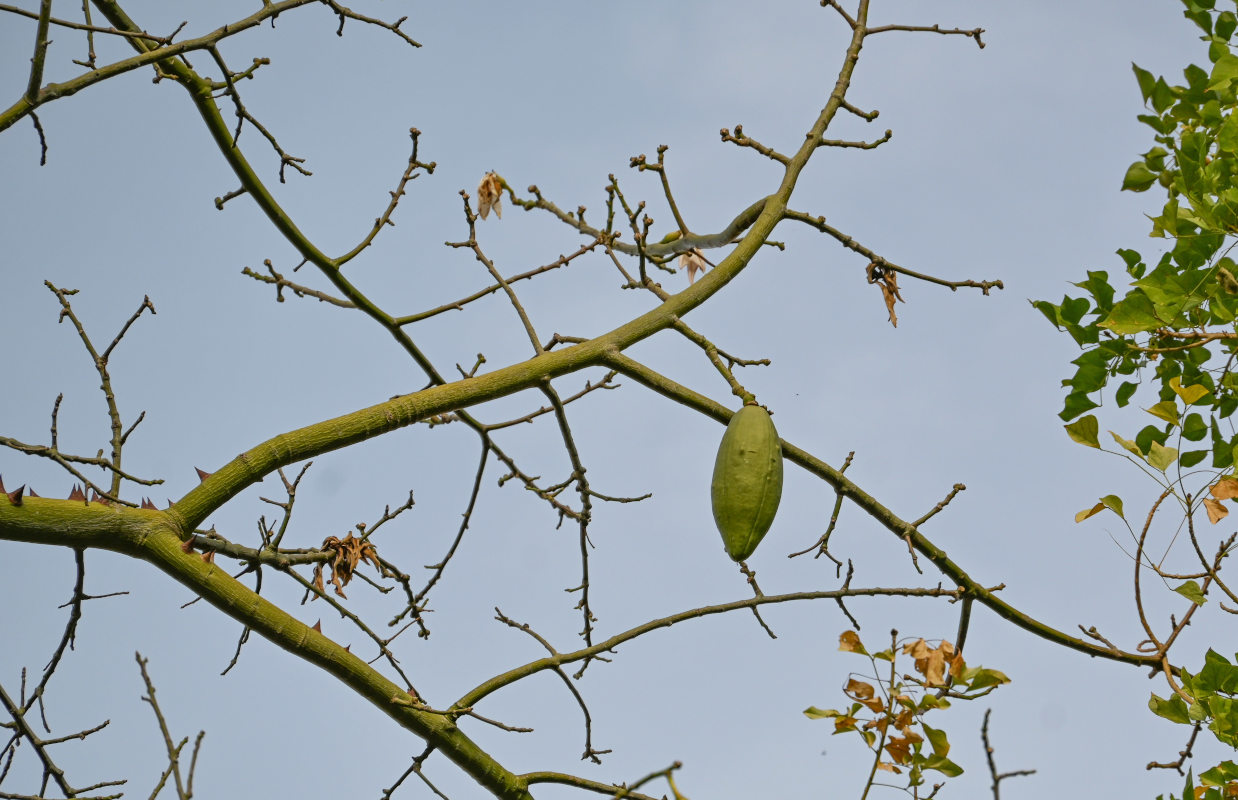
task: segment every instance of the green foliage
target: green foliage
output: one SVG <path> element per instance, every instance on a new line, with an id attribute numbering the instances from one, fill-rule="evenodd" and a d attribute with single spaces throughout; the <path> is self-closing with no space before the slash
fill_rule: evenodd
<path id="1" fill-rule="evenodd" d="M 1000 671 L 979 667 L 968 667 L 949 641 L 942 641 L 935 647 L 920 639 L 874 653 L 868 652 L 854 631 L 846 631 L 840 637 L 840 650 L 867 657 L 873 672 L 863 680 L 853 675 L 843 689 L 851 703 L 845 710 L 809 708 L 803 713 L 811 719 L 833 719 L 835 734 L 856 733 L 875 755 L 870 784 L 878 770 L 907 776 L 908 789 L 925 784 L 924 771 L 931 770 L 950 778 L 960 776 L 964 769 L 949 758 L 950 746 L 946 731 L 926 725 L 923 719 L 929 712 L 950 707 L 950 699 L 969 700 L 985 696 L 998 686 L 1010 680 Z M 911 657 L 918 677 L 906 674 L 895 665 L 899 655 Z"/>
<path id="2" fill-rule="evenodd" d="M 1206 653 L 1204 666 L 1196 675 L 1182 670 L 1180 677 L 1181 691 L 1166 699 L 1153 694 L 1149 701 L 1149 707 L 1155 714 L 1175 723 L 1185 725 L 1204 724 L 1219 741 L 1231 747 L 1238 747 L 1238 667 L 1212 649 Z M 1238 765 L 1226 760 L 1199 775 L 1201 793 L 1198 800 L 1218 800 L 1238 794 Z M 1188 776 L 1187 786 L 1182 798 L 1197 798 L 1192 779 Z M 1188 584 L 1177 590 L 1190 597 Z"/>
<path id="3" fill-rule="evenodd" d="M 1231 11 L 1217 12 L 1212 3 L 1184 0 L 1185 16 L 1200 28 L 1208 45 L 1208 66 L 1188 65 L 1180 82 L 1170 82 L 1133 64 L 1134 73 L 1148 112 L 1137 117 L 1152 130 L 1153 146 L 1132 163 L 1122 180 L 1122 190 L 1140 192 L 1157 189 L 1166 195 L 1160 213 L 1151 217 L 1151 236 L 1167 240 L 1167 250 L 1150 266 L 1136 249 L 1118 249 L 1121 264 L 1118 271 L 1087 271 L 1087 279 L 1074 284 L 1083 294 L 1064 297 L 1059 304 L 1039 299 L 1032 304 L 1079 345 L 1083 353 L 1073 361 L 1074 374 L 1062 382 L 1067 391 L 1060 417 L 1068 423 L 1102 404 L 1102 391 L 1112 382 L 1117 384 L 1112 400 L 1122 408 L 1138 393 L 1156 395 L 1146 403 L 1149 411 L 1172 426 L 1189 442 L 1211 438 L 1210 449 L 1175 450 L 1175 458 L 1182 467 L 1194 467 L 1210 455 L 1212 468 L 1231 468 L 1238 436 L 1217 424 L 1238 410 L 1238 376 L 1234 371 L 1238 342 L 1238 266 L 1229 255 L 1238 226 L 1238 72 L 1238 56 L 1229 51 L 1238 18 Z M 1167 448 L 1165 436 L 1150 432 L 1135 439 L 1141 458 L 1158 470 L 1166 468 L 1167 451 L 1151 448 L 1154 441 Z M 1089 423 L 1075 423 L 1066 430 L 1076 441 L 1098 448 Z M 1196 408 L 1180 424 L 1176 402 Z"/>
<path id="4" fill-rule="evenodd" d="M 1160 212 L 1151 216 L 1150 235 L 1165 242 L 1162 254 L 1148 259 L 1135 249 L 1119 249 L 1120 266 L 1115 271 L 1087 271 L 1087 279 L 1074 284 L 1080 296 L 1066 295 L 1060 303 L 1036 300 L 1032 305 L 1074 340 L 1082 352 L 1072 362 L 1074 375 L 1062 381 L 1066 398 L 1060 416 L 1072 441 L 1102 450 L 1100 421 L 1090 411 L 1104 403 L 1104 390 L 1112 385 L 1112 403 L 1121 408 L 1136 400 L 1155 420 L 1129 439 L 1110 430 L 1116 453 L 1134 462 L 1165 490 L 1160 499 L 1175 495 L 1189 522 L 1201 507 L 1214 525 L 1230 513 L 1223 501 L 1238 499 L 1238 481 L 1233 476 L 1238 437 L 1231 418 L 1238 406 L 1238 265 L 1230 256 L 1238 237 L 1238 55 L 1231 53 L 1231 40 L 1238 28 L 1238 15 L 1214 8 L 1214 0 L 1183 0 L 1184 16 L 1202 30 L 1208 64 L 1186 66 L 1178 83 L 1132 65 L 1147 112 L 1137 118 L 1152 131 L 1152 146 L 1130 165 L 1120 182 L 1122 191 L 1165 193 Z M 1198 675 L 1184 670 L 1168 681 L 1172 692 L 1167 699 L 1153 694 L 1148 704 L 1153 713 L 1176 724 L 1206 727 L 1221 743 L 1238 748 L 1238 667 L 1211 649 Z M 1238 797 L 1238 765 L 1228 760 L 1186 780 L 1181 800 L 1216 800 Z M 1220 585 L 1215 571 L 1228 552 L 1218 552 L 1215 563 L 1204 562 L 1205 581 L 1175 579 L 1172 590 L 1190 602 L 1191 613 L 1205 605 L 1210 586 Z M 1077 522 L 1110 509 L 1128 526 L 1121 501 L 1111 494 L 1076 515 Z M 1212 469 L 1203 474 L 1190 472 L 1207 461 Z M 1148 514 L 1144 534 L 1151 525 L 1159 500 Z M 1207 494 L 1188 485 L 1187 480 L 1207 486 Z M 1147 566 L 1165 579 L 1169 576 L 1151 563 Z M 1187 525 L 1193 543 L 1196 531 Z"/>

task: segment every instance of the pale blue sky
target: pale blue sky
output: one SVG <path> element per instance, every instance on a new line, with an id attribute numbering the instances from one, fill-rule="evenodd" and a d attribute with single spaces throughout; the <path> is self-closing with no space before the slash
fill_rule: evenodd
<path id="1" fill-rule="evenodd" d="M 1007 584 L 1006 600 L 1060 629 L 1094 625 L 1128 649 L 1139 640 L 1120 529 L 1102 517 L 1076 527 L 1072 514 L 1115 490 L 1141 508 L 1153 498 L 1127 465 L 1069 442 L 1055 417 L 1073 349 L 1026 301 L 1057 298 L 1088 269 L 1117 269 L 1116 247 L 1146 247 L 1148 199 L 1117 192 L 1126 165 L 1150 144 L 1129 62 L 1173 76 L 1205 55 L 1175 2 L 994 3 L 874 1 L 874 21 L 986 28 L 984 51 L 965 38 L 892 32 L 865 46 L 849 100 L 882 113 L 871 126 L 843 119 L 835 137 L 895 135 L 877 151 L 822 151 L 801 181 L 793 207 L 822 215 L 892 261 L 946 278 L 1002 278 L 1007 288 L 988 298 L 904 280 L 899 329 L 890 328 L 878 291 L 864 282 L 865 260 L 806 230 L 779 228 L 788 251 L 767 253 L 688 321 L 728 351 L 774 364 L 742 375 L 789 439 L 835 465 L 855 449 L 851 478 L 907 518 L 919 517 L 959 481 L 969 489 L 925 531 L 979 581 Z M 664 144 L 679 203 L 694 230 L 714 230 L 777 183 L 769 161 L 718 141 L 718 128 L 735 126 L 783 151 L 796 147 L 832 87 L 847 33 L 838 16 L 808 0 L 596 3 L 385 2 L 365 9 L 404 23 L 421 50 L 351 22 L 341 39 L 326 8 L 308 7 L 224 45 L 233 66 L 272 58 L 243 88 L 248 106 L 316 174 L 278 187 L 279 200 L 326 252 L 349 249 L 381 211 L 407 157 L 409 126 L 423 130 L 421 156 L 439 169 L 414 181 L 395 221 L 349 273 L 394 313 L 408 313 L 468 294 L 485 279 L 475 260 L 441 243 L 466 237 L 458 195 L 490 169 L 600 220 L 608 172 L 634 197 L 649 198 L 659 231 L 672 225 L 654 177 L 627 169 L 629 157 Z M 113 374 L 125 419 L 147 410 L 125 465 L 168 480 L 154 498 L 178 497 L 195 483 L 194 466 L 212 470 L 258 440 L 420 387 L 425 379 L 362 315 L 295 298 L 281 304 L 240 270 L 295 266 L 290 248 L 244 197 L 216 212 L 212 199 L 236 187 L 182 91 L 141 71 L 41 109 L 51 153 L 44 168 L 28 122 L 0 135 L 1 337 L 5 359 L 0 435 L 44 442 L 52 401 L 63 390 L 62 446 L 92 454 L 107 436 L 96 377 L 42 280 L 81 290 L 74 303 L 96 337 L 105 341 L 148 294 L 159 313 L 141 320 L 115 356 Z M 421 745 L 318 671 L 257 640 L 223 679 L 239 627 L 211 609 L 147 566 L 91 552 L 88 591 L 131 594 L 88 604 L 78 643 L 52 687 L 48 713 L 60 733 L 112 719 L 107 732 L 59 751 L 75 782 L 131 777 L 130 797 L 145 796 L 160 771 L 161 747 L 131 654 L 143 651 L 176 734 L 208 731 L 196 785 L 198 796 L 378 797 Z M 572 770 L 600 781 L 628 781 L 682 759 L 679 787 L 690 797 L 857 797 L 866 755 L 800 710 L 839 705 L 853 658 L 835 652 L 846 619 L 826 602 L 764 611 L 780 638 L 771 642 L 746 613 L 699 621 L 631 643 L 580 683 L 594 715 L 594 745 L 615 750 L 600 768 L 575 761 L 584 744 L 578 709 L 556 679 L 538 678 L 494 696 L 482 712 L 537 733 L 468 729 L 510 768 Z M 748 596 L 749 589 L 721 550 L 706 499 L 719 426 L 629 383 L 571 410 L 594 488 L 615 496 L 654 492 L 650 502 L 596 509 L 594 607 L 605 634 L 681 609 Z M 1092 794 L 1151 798 L 1182 783 L 1143 765 L 1176 756 L 1186 737 L 1145 710 L 1148 691 L 1165 691 L 1134 668 L 1093 661 L 1039 641 L 977 609 L 968 659 L 1006 671 L 1013 684 L 940 718 L 966 771 L 941 797 L 987 796 L 978 718 L 988 706 L 1001 769 L 1038 768 L 1037 776 L 1002 784 L 1003 799 Z M 535 644 L 492 620 L 494 605 L 570 649 L 581 623 L 564 588 L 578 582 L 576 536 L 493 467 L 468 540 L 435 595 L 430 640 L 403 639 L 402 660 L 431 702 L 444 705 L 483 678 L 539 655 Z M 415 427 L 315 461 L 289 535 L 307 547 L 416 493 L 417 507 L 384 533 L 379 547 L 408 569 L 435 562 L 456 528 L 477 456 L 475 435 L 459 429 Z M 38 671 L 58 633 L 72 581 L 70 552 L 1 543 L 0 680 L 12 691 L 22 666 Z M 598 334 L 650 307 L 597 258 L 521 289 L 541 336 Z M 789 467 L 782 511 L 752 563 L 767 594 L 836 586 L 829 564 L 783 557 L 817 539 L 834 500 L 827 486 Z M 530 354 L 511 307 L 497 297 L 413 330 L 444 369 L 485 352 L 488 369 Z M 484 249 L 508 275 L 576 249 L 579 237 L 546 219 L 509 208 L 479 227 Z M 913 573 L 901 543 L 848 507 L 834 548 L 857 563 L 856 585 L 935 584 Z M 871 644 L 895 625 L 904 636 L 954 637 L 957 610 L 940 603 L 850 602 Z M 631 354 L 724 403 L 734 401 L 698 352 L 664 333 Z M 189 18 L 188 37 L 250 10 L 253 3 L 215 3 L 207 10 L 146 0 L 125 5 L 152 32 Z M 567 474 L 555 431 L 547 421 L 503 433 L 501 441 L 535 475 Z M 0 77 L 10 102 L 23 90 L 34 25 L 0 16 Z M 71 482 L 47 464 L 0 451 L 4 482 L 63 497 Z M 211 519 L 228 537 L 247 540 L 279 482 L 268 480 Z M 84 46 L 57 30 L 48 80 L 74 75 Z M 362 639 L 319 603 L 294 612 L 364 650 Z M 479 792 L 440 758 L 426 772 L 454 800 Z M 543 400 L 523 395 L 477 411 L 488 422 L 528 412 Z M 1216 624 L 1194 627 L 1188 648 L 1231 642 Z M 275 163 L 251 130 L 242 142 L 272 182 Z M 357 587 L 356 607 L 384 619 L 375 593 Z M 294 607 L 300 594 L 269 580 L 264 591 Z M 579 375 L 557 383 L 568 394 L 584 382 Z M 430 796 L 412 782 L 397 797 Z"/>

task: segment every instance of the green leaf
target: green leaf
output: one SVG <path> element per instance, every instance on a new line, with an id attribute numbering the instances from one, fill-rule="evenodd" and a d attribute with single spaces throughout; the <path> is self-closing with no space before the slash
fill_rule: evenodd
<path id="1" fill-rule="evenodd" d="M 1098 433 L 1099 429 L 1097 418 L 1093 415 L 1089 415 L 1063 427 L 1071 439 L 1081 444 L 1099 449 Z"/>
<path id="2" fill-rule="evenodd" d="M 1216 36 L 1222 40 L 1228 40 L 1238 26 L 1238 19 L 1233 12 L 1228 11 L 1224 11 L 1217 16 L 1214 25 L 1214 31 Z"/>
<path id="3" fill-rule="evenodd" d="M 1158 114 L 1162 114 L 1173 103 L 1174 97 L 1172 90 L 1162 77 L 1158 77 L 1154 83 L 1150 99 L 1153 108 Z"/>
<path id="4" fill-rule="evenodd" d="M 1238 745 L 1238 705 L 1232 698 L 1216 696 L 1211 699 L 1209 706 L 1213 720 L 1209 727 L 1213 734 L 1223 743 L 1232 746 Z"/>
<path id="5" fill-rule="evenodd" d="M 1091 305 L 1086 298 L 1076 298 L 1064 297 L 1060 308 L 1061 318 L 1068 322 L 1078 324 Z"/>
<path id="6" fill-rule="evenodd" d="M 1231 54 L 1225 54 L 1214 63 L 1207 88 L 1212 91 L 1219 88 L 1227 89 L 1232 81 L 1238 78 L 1238 57 Z"/>
<path id="7" fill-rule="evenodd" d="M 1204 667 L 1196 677 L 1196 685 L 1209 692 L 1220 692 L 1231 695 L 1238 693 L 1238 668 L 1214 650 L 1209 649 Z"/>
<path id="8" fill-rule="evenodd" d="M 1064 420 L 1069 420 L 1074 418 L 1083 413 L 1099 406 L 1099 404 L 1093 401 L 1088 397 L 1086 392 L 1073 392 L 1066 397 L 1063 411 L 1059 412 L 1059 417 Z"/>
<path id="9" fill-rule="evenodd" d="M 1238 151 L 1238 121 L 1231 114 L 1222 124 L 1217 132 L 1217 146 L 1223 151 L 1232 153 Z"/>
<path id="10" fill-rule="evenodd" d="M 1221 786 L 1234 781 L 1238 781 L 1238 765 L 1231 761 L 1224 761 L 1200 774 L 1201 783 L 1205 785 Z"/>
<path id="11" fill-rule="evenodd" d="M 975 668 L 967 671 L 970 690 L 974 691 L 994 686 L 1010 683 L 1010 679 L 1003 673 L 997 670 L 985 668 Z"/>
<path id="12" fill-rule="evenodd" d="M 1121 189 L 1137 192 L 1143 192 L 1150 188 L 1157 180 L 1157 175 L 1151 171 L 1143 161 L 1137 161 L 1130 165 L 1122 181 Z"/>
<path id="13" fill-rule="evenodd" d="M 1051 324 L 1060 329 L 1063 325 L 1060 307 L 1043 300 L 1031 301 L 1031 304 L 1045 316 Z"/>
<path id="14" fill-rule="evenodd" d="M 1132 454 L 1142 459 L 1144 454 L 1135 442 L 1123 438 L 1112 431 L 1109 431 L 1114 440 L 1123 448 Z"/>
<path id="15" fill-rule="evenodd" d="M 1147 458 L 1147 462 L 1152 466 L 1160 471 L 1164 471 L 1178 460 L 1178 450 L 1174 448 L 1165 446 L 1153 440 Z"/>
<path id="16" fill-rule="evenodd" d="M 1112 304 L 1114 293 L 1114 288 L 1108 281 L 1108 274 L 1104 271 L 1087 271 L 1088 279 L 1074 284 L 1076 287 L 1087 290 L 1094 298 L 1098 309 L 1108 309 Z"/>
<path id="17" fill-rule="evenodd" d="M 1155 306 L 1151 300 L 1143 291 L 1137 289 L 1132 291 L 1124 298 L 1116 303 L 1099 325 L 1119 334 L 1133 334 L 1149 331 L 1161 327 L 1165 324 L 1157 315 Z"/>
<path id="18" fill-rule="evenodd" d="M 1118 407 L 1125 407 L 1137 389 L 1139 384 L 1136 382 L 1128 381 L 1121 384 L 1115 395 L 1115 400 Z"/>
<path id="19" fill-rule="evenodd" d="M 1132 68 L 1135 74 L 1144 102 L 1146 103 L 1151 96 L 1156 79 L 1150 72 L 1141 68 L 1132 62 Z"/>
<path id="20" fill-rule="evenodd" d="M 1225 469 L 1233 465 L 1233 445 L 1221 435 L 1217 420 L 1213 418 L 1210 422 L 1210 428 L 1212 447 L 1212 467 L 1219 469 Z"/>
<path id="21" fill-rule="evenodd" d="M 1103 505 L 1116 513 L 1120 517 L 1124 519 L 1123 506 L 1122 500 L 1117 495 L 1107 495 L 1099 499 Z"/>
<path id="22" fill-rule="evenodd" d="M 934 755 L 927 758 L 924 763 L 924 768 L 934 770 L 940 772 L 948 777 L 956 777 L 962 774 L 964 770 L 958 765 L 946 758 L 941 756 Z"/>
<path id="23" fill-rule="evenodd" d="M 1167 700 L 1152 694 L 1149 701 L 1149 708 L 1155 714 L 1178 724 L 1190 724 L 1191 722 L 1186 704 L 1181 697 L 1176 694 L 1171 695 Z"/>
<path id="24" fill-rule="evenodd" d="M 1164 444 L 1168 437 L 1166 432 L 1154 426 L 1150 425 L 1140 430 L 1135 439 L 1136 446 L 1140 449 L 1141 453 L 1146 453 L 1150 451 L 1151 444 L 1154 442 Z"/>
<path id="25" fill-rule="evenodd" d="M 1148 413 L 1172 424 L 1177 424 L 1179 415 L 1176 403 L 1170 400 L 1166 400 L 1158 403 L 1150 408 L 1145 409 Z"/>
<path id="26" fill-rule="evenodd" d="M 1208 427 L 1199 413 L 1191 413 L 1185 419 L 1182 429 L 1183 437 L 1190 441 L 1200 441 L 1207 435 Z"/>
<path id="27" fill-rule="evenodd" d="M 1193 580 L 1189 580 L 1174 589 L 1174 591 L 1190 600 L 1197 606 L 1202 606 L 1207 602 L 1199 584 Z"/>
<path id="28" fill-rule="evenodd" d="M 1179 458 L 1179 464 L 1184 468 L 1191 468 L 1203 461 L 1209 455 L 1209 451 L 1205 450 L 1198 450 L 1196 451 L 1190 451 L 1182 453 Z"/>
<path id="29" fill-rule="evenodd" d="M 1136 251 L 1130 249 L 1120 248 L 1115 251 L 1123 260 L 1126 266 L 1128 273 L 1137 278 L 1142 276 L 1142 270 L 1139 268 L 1142 261 L 1142 256 Z M 1139 274 L 1136 274 L 1136 270 L 1139 270 Z"/>
<path id="30" fill-rule="evenodd" d="M 945 731 L 933 728 L 922 722 L 921 727 L 922 727 L 935 755 L 944 757 L 948 755 L 950 747 Z"/>

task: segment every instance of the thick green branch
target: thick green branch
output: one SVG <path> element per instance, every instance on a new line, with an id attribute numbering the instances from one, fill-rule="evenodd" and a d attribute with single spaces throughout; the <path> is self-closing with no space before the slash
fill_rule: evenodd
<path id="1" fill-rule="evenodd" d="M 406 704 L 414 699 L 406 691 L 339 644 L 294 617 L 231 577 L 223 567 L 182 549 L 174 520 L 165 512 L 106 506 L 75 501 L 25 497 L 18 506 L 0 493 L 0 539 L 79 548 L 92 547 L 114 551 L 148 561 L 217 608 L 289 652 L 324 669 L 399 724 L 438 749 L 497 797 L 513 800 L 531 800 L 526 781 L 502 767 L 444 715 L 425 712 Z"/>

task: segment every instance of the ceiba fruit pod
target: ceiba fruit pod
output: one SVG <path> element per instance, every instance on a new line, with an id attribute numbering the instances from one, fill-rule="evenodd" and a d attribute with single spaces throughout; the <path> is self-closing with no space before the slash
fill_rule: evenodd
<path id="1" fill-rule="evenodd" d="M 732 416 L 719 446 L 711 486 L 712 511 L 728 555 L 736 562 L 748 559 L 771 527 L 780 501 L 783 478 L 782 455 L 779 437 L 768 411 L 759 405 L 748 404 Z"/>

